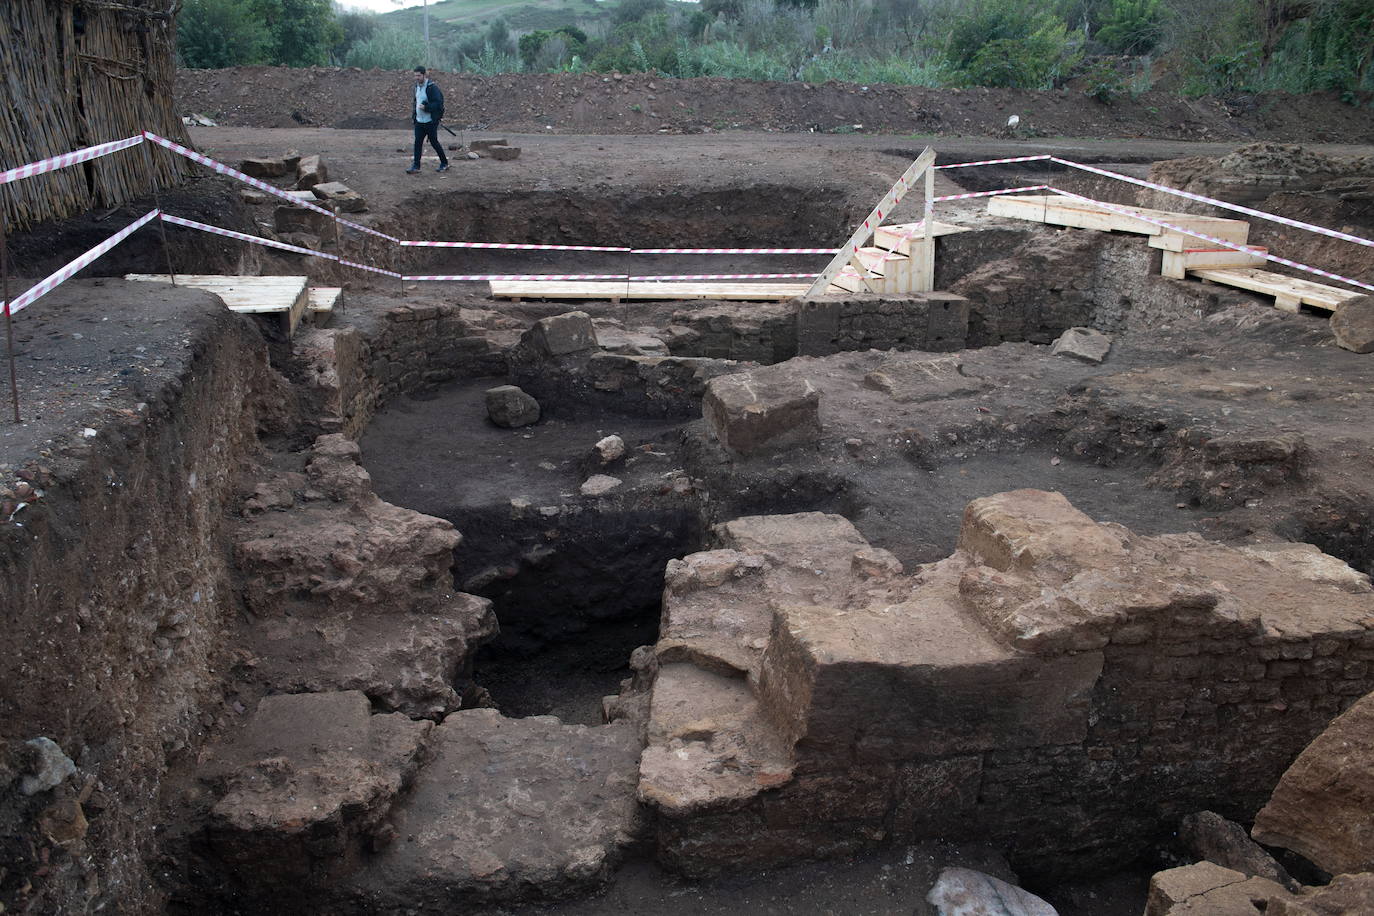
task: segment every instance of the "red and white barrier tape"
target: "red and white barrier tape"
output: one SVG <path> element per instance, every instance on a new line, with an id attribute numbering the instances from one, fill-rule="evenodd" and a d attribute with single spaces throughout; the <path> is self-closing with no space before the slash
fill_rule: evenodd
<path id="1" fill-rule="evenodd" d="M 216 160 L 155 134 L 145 131 L 143 135 L 148 140 L 212 169 L 218 173 L 228 175 L 295 205 L 320 213 L 344 226 L 381 238 L 394 242 L 401 241 L 395 237 L 339 216 L 330 210 L 308 201 L 302 200 L 289 193 L 261 180 L 251 177 Z"/>
<path id="2" fill-rule="evenodd" d="M 1053 157 L 1049 157 L 1056 163 L 1127 182 L 1132 184 L 1271 221 L 1369 247 L 1374 247 L 1374 240 L 1368 239 L 1277 215 L 1143 180 L 1091 166 Z"/>
<path id="3" fill-rule="evenodd" d="M 340 257 L 337 260 L 341 265 L 385 275 L 398 279 L 402 279 L 403 275 L 397 272 L 376 267 L 345 259 Z"/>
<path id="4" fill-rule="evenodd" d="M 631 252 L 633 249 L 627 247 L 609 246 L 558 245 L 554 244 L 446 241 L 400 240 L 400 245 L 408 247 L 436 247 L 459 248 L 494 249 L 587 251 L 608 252 Z"/>
<path id="5" fill-rule="evenodd" d="M 663 275 L 633 276 L 621 274 L 615 275 L 415 275 L 404 276 L 404 281 L 478 282 L 485 281 L 570 281 L 645 282 L 737 279 L 741 280 L 811 278 L 819 275 L 814 273 L 796 274 L 722 274 L 700 275 Z"/>
<path id="6" fill-rule="evenodd" d="M 933 166 L 935 170 L 951 169 L 1023 162 L 1048 160 L 1055 158 L 1048 154 L 1040 154 L 1028 156 L 1003 158 Z"/>
<path id="7" fill-rule="evenodd" d="M 145 137 L 141 134 L 135 137 L 105 143 L 23 165 L 0 172 L 0 185 L 27 178 L 97 158 L 141 144 Z"/>
<path id="8" fill-rule="evenodd" d="M 942 202 L 977 198 L 1048 189 L 1049 185 L 1037 185 L 1023 187 L 943 196 L 933 198 L 933 202 Z"/>
<path id="9" fill-rule="evenodd" d="M 417 275 L 404 277 L 404 281 L 482 282 L 501 281 L 624 281 L 628 279 L 627 275 L 526 275 Z"/>
<path id="10" fill-rule="evenodd" d="M 710 255 L 743 254 L 792 255 L 834 255 L 840 249 L 833 247 L 826 248 L 815 247 L 811 248 L 658 248 L 630 249 L 630 253 L 637 255 Z"/>
<path id="11" fill-rule="evenodd" d="M 248 242 L 291 252 L 336 261 L 340 259 L 335 255 L 326 253 L 232 230 L 226 229 L 163 213 L 162 217 L 163 221 L 177 225 Z"/>
<path id="12" fill-rule="evenodd" d="M 17 313 L 37 299 L 51 291 L 100 257 L 147 223 L 161 215 L 160 210 L 154 209 L 95 247 L 84 253 L 26 291 L 8 304 L 8 309 L 11 314 Z"/>
<path id="13" fill-rule="evenodd" d="M 1120 207 L 1080 195 L 1058 189 L 1052 187 L 1048 188 L 1056 193 L 1092 204 L 1099 207 L 1179 233 L 1205 240 L 1221 247 L 1250 254 L 1255 254 L 1252 248 L 1244 244 L 1224 240 L 1198 231 L 1177 226 L 1164 221 L 1143 215 L 1126 207 Z M 1271 254 L 1267 253 L 1263 256 L 1268 260 L 1293 268 L 1374 292 L 1374 285 L 1369 284 Z"/>

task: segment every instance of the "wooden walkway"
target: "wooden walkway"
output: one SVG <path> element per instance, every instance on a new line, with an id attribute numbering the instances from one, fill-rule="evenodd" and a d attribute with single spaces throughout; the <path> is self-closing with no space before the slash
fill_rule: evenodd
<path id="1" fill-rule="evenodd" d="M 342 290 L 338 288 L 309 288 L 306 276 L 250 276 L 177 274 L 174 279 L 178 285 L 210 292 L 220 297 L 231 311 L 242 314 L 277 316 L 283 329 L 288 335 L 293 334 L 301 321 L 308 314 L 317 321 L 327 317 L 340 303 Z M 169 283 L 167 274 L 131 274 L 123 278 L 130 281 Z"/>

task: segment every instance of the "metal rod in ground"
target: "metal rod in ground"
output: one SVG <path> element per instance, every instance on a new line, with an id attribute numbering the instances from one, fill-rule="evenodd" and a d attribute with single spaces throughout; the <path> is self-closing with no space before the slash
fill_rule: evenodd
<path id="1" fill-rule="evenodd" d="M 150 179 L 152 183 L 155 208 L 161 212 L 159 187 L 160 183 L 157 178 L 151 149 L 152 143 L 143 143 Z M 169 277 L 172 286 L 177 286 L 165 229 L 165 222 L 160 217 L 157 222 L 162 246 L 166 260 Z"/>
<path id="2" fill-rule="evenodd" d="M 0 188 L 0 295 L 3 299 L 6 330 L 6 340 L 14 420 L 16 424 L 22 423 L 20 410 L 13 340 L 12 314 L 10 304 L 7 243 L 7 223 L 4 210 L 4 195 Z"/>

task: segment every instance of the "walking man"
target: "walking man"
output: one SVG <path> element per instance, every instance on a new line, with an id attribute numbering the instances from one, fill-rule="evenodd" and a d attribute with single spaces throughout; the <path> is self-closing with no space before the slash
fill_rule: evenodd
<path id="1" fill-rule="evenodd" d="M 443 172 L 449 169 L 447 157 L 438 136 L 439 123 L 442 118 L 444 110 L 443 94 L 437 86 L 426 77 L 426 68 L 418 65 L 414 68 L 415 82 L 414 106 L 412 116 L 414 131 L 413 163 L 406 174 L 417 174 L 421 169 L 421 159 L 423 144 L 426 138 L 438 154 L 440 164 L 437 171 Z"/>

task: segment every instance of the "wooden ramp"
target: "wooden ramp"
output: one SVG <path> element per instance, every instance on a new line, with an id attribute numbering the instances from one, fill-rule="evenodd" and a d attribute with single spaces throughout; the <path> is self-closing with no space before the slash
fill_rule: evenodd
<path id="1" fill-rule="evenodd" d="M 589 299 L 617 302 L 628 300 L 674 300 L 707 299 L 750 301 L 782 301 L 803 295 L 809 286 L 804 283 L 735 282 L 623 281 L 491 281 L 492 297 L 518 300 L 525 299 Z"/>
<path id="2" fill-rule="evenodd" d="M 1189 269 L 1188 274 L 1197 278 L 1275 297 L 1275 307 L 1285 311 L 1296 312 L 1304 305 L 1332 312 L 1336 311 L 1345 301 L 1357 298 L 1363 293 L 1282 275 L 1267 271 L 1247 268 L 1228 268 L 1224 269 Z"/>
<path id="3" fill-rule="evenodd" d="M 1342 303 L 1363 294 L 1350 290 L 1259 269 L 1267 264 L 1267 248 L 1246 245 L 1250 226 L 1245 221 L 1124 206 L 1135 216 L 1107 209 L 1092 202 L 1055 195 L 1007 196 L 989 198 L 988 213 L 994 215 L 1076 228 L 1129 232 L 1147 236 L 1149 245 L 1162 251 L 1161 274 L 1176 279 L 1194 278 L 1272 296 L 1278 309 L 1297 313 L 1303 305 L 1334 312 Z M 1159 226 L 1136 217 L 1147 217 L 1245 247 L 1244 251 L 1222 247 L 1191 235 Z"/>
<path id="4" fill-rule="evenodd" d="M 289 335 L 293 333 L 310 305 L 306 276 L 263 276 L 195 275 L 175 274 L 176 285 L 207 291 L 219 296 L 230 310 L 241 314 L 274 315 L 279 317 L 284 331 Z M 132 281 L 169 283 L 168 275 L 129 274 L 124 279 Z"/>
<path id="5" fill-rule="evenodd" d="M 988 214 L 1075 228 L 1128 232 L 1159 238 L 1156 247 L 1177 251 L 1187 247 L 1196 247 L 1201 240 L 1090 202 L 1056 195 L 1009 195 L 989 198 Z M 1250 226 L 1246 221 L 1132 207 L 1119 207 L 1139 216 L 1146 217 L 1238 244 L 1246 244 Z"/>

